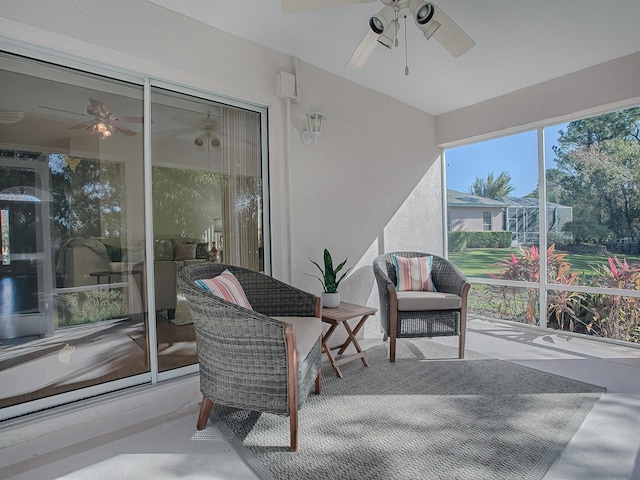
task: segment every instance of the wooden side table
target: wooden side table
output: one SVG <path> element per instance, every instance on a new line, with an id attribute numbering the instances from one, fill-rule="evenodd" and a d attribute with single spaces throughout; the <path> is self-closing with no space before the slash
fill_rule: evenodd
<path id="1" fill-rule="evenodd" d="M 341 302 L 337 308 L 322 308 L 322 321 L 331 325 L 323 337 L 322 342 L 322 350 L 326 354 L 333 369 L 338 377 L 342 378 L 343 376 L 339 366 L 355 360 L 360 359 L 364 366 L 368 366 L 366 359 L 366 352 L 362 351 L 356 338 L 357 333 L 361 330 L 369 316 L 377 312 L 376 308 Z M 328 341 L 339 325 L 343 326 L 349 336 L 343 344 L 332 347 L 328 347 Z M 358 353 L 352 355 L 342 356 L 351 343 Z M 348 323 L 348 320 L 361 317 L 354 329 L 352 330 Z M 338 350 L 337 354 L 341 358 L 335 358 L 331 352 L 333 350 Z"/>

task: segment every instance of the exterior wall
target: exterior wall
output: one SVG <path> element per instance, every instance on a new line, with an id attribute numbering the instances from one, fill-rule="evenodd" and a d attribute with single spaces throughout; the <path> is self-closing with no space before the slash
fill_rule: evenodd
<path id="1" fill-rule="evenodd" d="M 282 69 L 293 74 L 293 58 L 227 33 L 142 0 L 115 0 L 108 2 L 94 0 L 50 2 L 45 0 L 0 1 L 0 39 L 8 50 L 23 48 L 27 51 L 50 53 L 121 71 L 128 71 L 269 107 L 270 201 L 273 275 L 307 290 L 320 294 L 320 284 L 307 274 L 315 270 L 308 258 L 319 261 L 326 246 L 337 261 L 346 258 L 353 271 L 340 290 L 347 301 L 377 305 L 377 295 L 371 265 L 377 254 L 392 250 L 418 250 L 443 254 L 443 235 L 440 149 L 436 145 L 435 118 L 423 112 L 300 61 L 298 81 L 302 91 L 301 99 L 291 105 L 289 126 L 285 103 L 275 95 L 275 77 Z M 316 145 L 303 146 L 299 134 L 305 128 L 307 112 L 318 108 L 328 116 Z M 370 321 L 366 328 L 376 330 L 375 323 Z M 291 130 L 291 141 L 287 142 L 288 126 Z M 387 122 L 388 118 L 402 119 L 396 122 Z"/>
<path id="2" fill-rule="evenodd" d="M 456 207 L 449 207 L 450 223 L 452 231 L 484 231 L 483 213 L 489 211 L 492 213 L 492 230 L 503 230 L 503 214 L 501 208 L 478 208 Z"/>

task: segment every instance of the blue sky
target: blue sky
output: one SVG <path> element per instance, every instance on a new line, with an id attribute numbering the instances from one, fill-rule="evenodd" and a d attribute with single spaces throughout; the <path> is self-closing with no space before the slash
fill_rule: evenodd
<path id="1" fill-rule="evenodd" d="M 496 177 L 504 170 L 511 174 L 511 183 L 515 188 L 511 196 L 521 197 L 528 194 L 537 187 L 538 180 L 537 167 L 537 130 L 518 134 L 446 150 L 447 172 L 447 187 L 454 190 L 467 192 L 477 177 L 486 178 L 492 171 Z M 567 124 L 559 124 L 545 129 L 545 153 L 548 169 L 554 166 L 553 160 L 555 156 L 551 147 L 557 142 L 559 129 L 566 130 Z"/>

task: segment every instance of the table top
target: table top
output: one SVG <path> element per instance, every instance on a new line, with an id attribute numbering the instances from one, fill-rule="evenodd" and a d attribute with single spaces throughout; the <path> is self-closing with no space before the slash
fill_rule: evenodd
<path id="1" fill-rule="evenodd" d="M 358 305 L 345 302 L 341 302 L 339 306 L 335 308 L 322 308 L 322 319 L 326 321 L 333 321 L 342 322 L 360 316 L 371 315 L 376 313 L 377 309 L 372 307 Z"/>
<path id="2" fill-rule="evenodd" d="M 122 275 L 140 274 L 143 273 L 139 270 L 127 270 L 114 272 L 112 271 L 104 270 L 106 271 L 101 271 L 93 272 L 89 273 L 89 276 L 102 277 L 100 276 Z"/>

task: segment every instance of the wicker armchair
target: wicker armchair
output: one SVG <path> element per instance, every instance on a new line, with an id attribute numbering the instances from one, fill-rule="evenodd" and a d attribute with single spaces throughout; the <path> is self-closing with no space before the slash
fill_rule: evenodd
<path id="1" fill-rule="evenodd" d="M 466 278 L 454 264 L 440 256 L 417 252 L 392 252 L 381 255 L 373 261 L 373 268 L 379 292 L 381 321 L 385 334 L 390 340 L 390 361 L 395 362 L 397 338 L 448 336 L 459 335 L 459 359 L 464 358 L 468 293 L 471 285 Z M 431 255 L 433 258 L 432 277 L 437 293 L 423 292 L 396 292 L 397 277 L 393 259 L 393 255 L 412 258 Z"/>
<path id="2" fill-rule="evenodd" d="M 200 366 L 200 386 L 203 397 L 197 425 L 198 430 L 205 428 L 214 403 L 241 409 L 278 414 L 290 417 L 290 450 L 296 452 L 298 445 L 298 411 L 309 393 L 315 386 L 315 393 L 320 393 L 321 373 L 321 303 L 320 298 L 286 284 L 271 277 L 245 268 L 215 263 L 206 263 L 186 266 L 178 273 L 178 286 L 186 297 L 194 319 L 197 349 Z M 226 301 L 206 291 L 196 284 L 195 280 L 211 278 L 221 273 L 228 268 L 241 284 L 253 311 Z"/>

